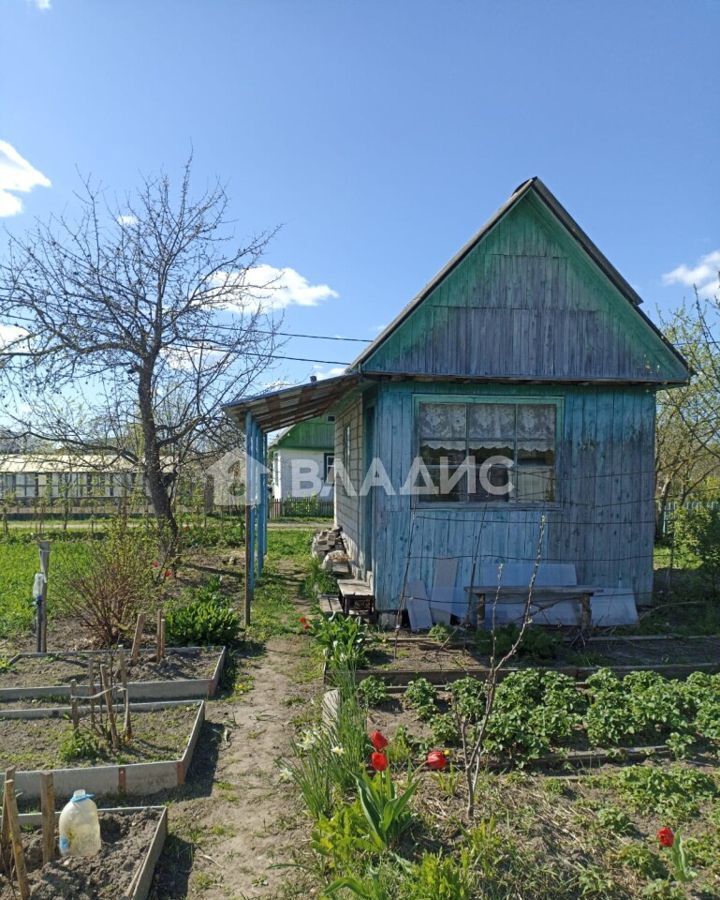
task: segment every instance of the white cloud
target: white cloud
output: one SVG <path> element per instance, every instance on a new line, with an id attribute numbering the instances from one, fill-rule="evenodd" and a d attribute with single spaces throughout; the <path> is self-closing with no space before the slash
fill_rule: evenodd
<path id="1" fill-rule="evenodd" d="M 131 214 L 125 215 L 117 215 L 117 222 L 122 226 L 131 226 L 137 224 L 138 220 L 136 216 Z"/>
<path id="2" fill-rule="evenodd" d="M 51 7 L 51 0 L 30 0 L 36 8 L 41 11 L 48 11 Z"/>
<path id="3" fill-rule="evenodd" d="M 37 186 L 50 187 L 52 183 L 45 175 L 35 168 L 17 152 L 13 146 L 7 142 L 0 140 L 0 217 L 7 217 L 19 214 L 23 208 L 22 199 L 14 195 L 18 193 L 27 193 Z"/>
<path id="4" fill-rule="evenodd" d="M 718 284 L 718 272 L 720 268 L 720 248 L 701 257 L 693 267 L 683 264 L 662 276 L 663 284 L 667 285 L 680 284 L 690 287 L 697 288 L 700 297 L 708 297 L 720 292 Z"/>
<path id="5" fill-rule="evenodd" d="M 217 288 L 236 290 L 238 294 L 236 302 L 229 297 L 226 306 L 230 310 L 241 312 L 247 309 L 249 299 L 259 302 L 266 311 L 283 309 L 292 305 L 307 306 L 316 306 L 326 300 L 336 298 L 340 295 L 326 284 L 312 284 L 303 276 L 294 269 L 289 267 L 278 268 L 267 264 L 261 264 L 250 268 L 243 272 L 230 272 L 218 273 L 212 281 Z"/>
<path id="6" fill-rule="evenodd" d="M 15 343 L 13 349 L 18 350 L 27 349 L 24 343 L 15 344 L 28 334 L 27 330 L 19 326 L 0 323 L 0 349 L 4 349 Z"/>
<path id="7" fill-rule="evenodd" d="M 332 367 L 326 370 L 315 364 L 314 369 L 314 374 L 318 380 L 323 380 L 325 379 L 339 376 L 345 373 L 347 367 L 339 366 Z"/>

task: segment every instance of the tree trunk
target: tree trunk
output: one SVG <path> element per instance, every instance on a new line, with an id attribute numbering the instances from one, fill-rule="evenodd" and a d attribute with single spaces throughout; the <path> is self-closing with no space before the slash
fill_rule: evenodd
<path id="1" fill-rule="evenodd" d="M 172 555 L 177 547 L 178 528 L 163 471 L 160 449 L 158 444 L 152 399 L 151 374 L 146 368 L 140 375 L 138 386 L 138 396 L 144 443 L 144 469 L 154 513 L 161 532 L 161 539 L 168 555 Z"/>

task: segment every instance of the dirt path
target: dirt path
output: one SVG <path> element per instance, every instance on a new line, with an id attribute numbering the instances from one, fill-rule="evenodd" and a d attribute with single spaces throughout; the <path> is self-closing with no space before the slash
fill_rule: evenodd
<path id="1" fill-rule="evenodd" d="M 294 731 L 293 722 L 312 713 L 311 698 L 318 690 L 318 681 L 311 678 L 308 641 L 299 636 L 270 639 L 263 654 L 245 662 L 238 682 L 248 690 L 236 701 L 209 704 L 203 752 L 192 772 L 187 787 L 194 796 L 174 802 L 170 809 L 171 837 L 159 867 L 153 896 L 163 900 L 182 897 L 225 898 L 274 898 L 312 895 L 301 872 L 282 866 L 292 863 L 292 849 L 307 838 L 307 822 L 293 796 L 293 789 L 281 780 L 277 759 L 287 753 Z M 293 887 L 282 886 L 290 879 Z"/>

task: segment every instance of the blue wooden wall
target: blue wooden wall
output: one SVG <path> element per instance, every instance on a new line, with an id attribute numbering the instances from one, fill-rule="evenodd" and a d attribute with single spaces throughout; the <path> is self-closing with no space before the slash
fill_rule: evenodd
<path id="1" fill-rule="evenodd" d="M 542 560 L 576 564 L 579 582 L 599 586 L 632 588 L 641 601 L 652 591 L 652 563 L 654 524 L 654 390 L 644 387 L 554 386 L 458 385 L 405 382 L 380 386 L 376 398 L 378 422 L 375 453 L 381 459 L 394 485 L 402 484 L 416 452 L 414 410 L 419 396 L 560 398 L 560 439 L 557 449 L 557 502 L 516 506 L 511 503 L 481 504 L 470 506 L 424 504 L 417 498 L 387 495 L 376 487 L 372 553 L 373 584 L 379 608 L 396 608 L 402 592 L 408 554 L 408 578 L 422 578 L 429 587 L 433 582 L 436 558 L 460 556 L 459 587 L 470 583 L 473 562 L 534 561 L 542 515 L 547 516 Z M 359 531 L 360 506 L 352 525 Z"/>

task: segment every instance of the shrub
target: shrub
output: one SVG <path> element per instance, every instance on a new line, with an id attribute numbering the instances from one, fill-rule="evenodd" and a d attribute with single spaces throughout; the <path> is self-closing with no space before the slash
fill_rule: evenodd
<path id="1" fill-rule="evenodd" d="M 720 506 L 701 505 L 692 508 L 682 507 L 676 511 L 673 522 L 673 528 L 675 545 L 681 557 L 688 561 L 697 561 L 701 567 L 701 574 L 715 594 L 720 588 Z"/>
<path id="2" fill-rule="evenodd" d="M 559 635 L 540 627 L 530 627 L 526 631 L 518 648 L 518 655 L 541 662 L 554 660 L 557 656 L 562 639 Z M 509 652 L 519 637 L 520 631 L 516 625 L 510 624 L 495 629 L 495 652 L 496 658 L 501 658 Z M 475 642 L 478 652 L 489 655 L 492 651 L 493 645 L 493 633 L 481 629 L 476 632 Z"/>
<path id="3" fill-rule="evenodd" d="M 153 570 L 155 547 L 150 535 L 139 529 L 129 529 L 126 519 L 118 519 L 113 525 L 106 539 L 91 544 L 82 566 L 73 570 L 63 570 L 55 576 L 55 589 L 66 611 L 77 618 L 87 630 L 95 645 L 109 647 L 131 636 L 137 615 L 140 611 L 151 612 L 159 600 L 159 589 Z"/>

